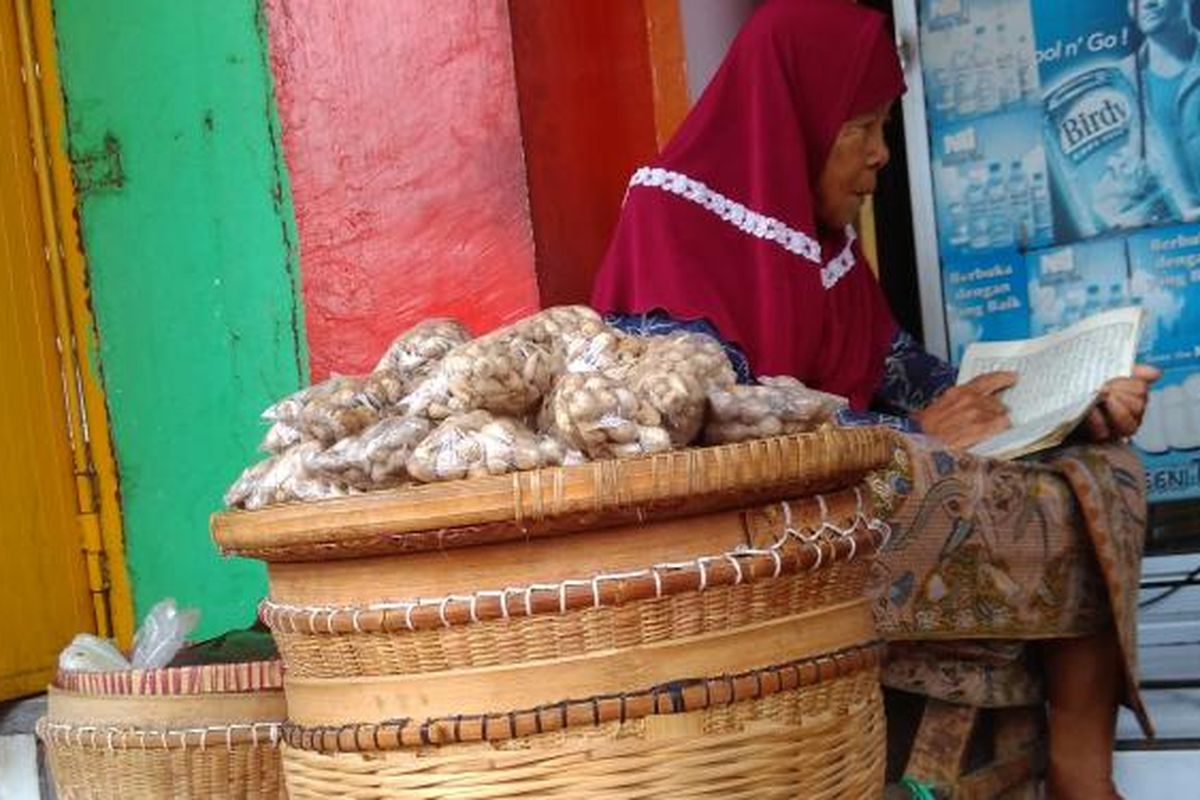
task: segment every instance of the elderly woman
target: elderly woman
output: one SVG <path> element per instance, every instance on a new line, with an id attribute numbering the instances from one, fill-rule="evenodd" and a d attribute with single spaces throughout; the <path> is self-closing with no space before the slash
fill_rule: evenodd
<path id="1" fill-rule="evenodd" d="M 882 410 L 905 417 L 903 426 L 937 437 L 951 447 L 967 447 L 1009 426 L 1006 410 L 997 394 L 1017 380 L 1013 373 L 990 373 L 957 387 L 953 368 L 925 353 L 895 322 L 859 246 L 852 224 L 890 156 L 882 133 L 894 102 L 905 87 L 885 17 L 842 0 L 768 0 L 745 25 L 707 90 L 655 163 L 633 175 L 613 241 L 596 279 L 592 303 L 622 327 L 654 332 L 683 328 L 708 332 L 723 341 L 745 381 L 753 375 L 792 375 L 815 388 L 848 397 L 854 411 Z M 1048 645 L 1051 792 L 1055 798 L 1101 798 L 1117 796 L 1110 779 L 1116 709 L 1122 688 L 1116 641 L 1111 633 Z M 1140 422 L 1155 369 L 1139 366 L 1132 377 L 1112 381 L 1080 434 L 1099 441 L 1133 434 Z"/>

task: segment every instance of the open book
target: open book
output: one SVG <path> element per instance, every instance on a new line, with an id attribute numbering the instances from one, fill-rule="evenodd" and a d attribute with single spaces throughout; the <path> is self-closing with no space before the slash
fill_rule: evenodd
<path id="1" fill-rule="evenodd" d="M 1130 375 L 1134 364 L 1143 313 L 1140 307 L 1126 307 L 1096 314 L 1057 332 L 1033 339 L 1019 341 L 974 343 L 966 347 L 957 382 L 962 384 L 981 374 L 999 370 L 1010 370 L 1018 373 L 1018 382 L 998 396 L 1009 409 L 1011 428 L 974 446 L 969 452 L 994 458 L 1011 459 L 1057 445 L 1082 421 L 1097 400 L 1103 384 L 1112 378 Z"/>

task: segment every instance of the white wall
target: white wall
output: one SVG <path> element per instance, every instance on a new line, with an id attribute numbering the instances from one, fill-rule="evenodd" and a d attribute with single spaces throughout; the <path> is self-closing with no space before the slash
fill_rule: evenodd
<path id="1" fill-rule="evenodd" d="M 38 800 L 41 796 L 39 785 L 37 751 L 35 737 L 29 734 L 21 735 L 0 735 L 0 800 Z"/>
<path id="2" fill-rule="evenodd" d="M 694 103 L 719 65 L 738 29 L 756 6 L 760 0 L 680 0 L 686 52 L 688 84 L 690 96 Z"/>

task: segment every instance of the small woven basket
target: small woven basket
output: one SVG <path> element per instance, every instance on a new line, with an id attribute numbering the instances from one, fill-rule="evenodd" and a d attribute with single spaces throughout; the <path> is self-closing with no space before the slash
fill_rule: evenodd
<path id="1" fill-rule="evenodd" d="M 222 550 L 266 559 L 271 593 L 260 608 L 287 665 L 288 722 L 284 728 L 284 768 L 290 797 L 374 798 L 870 797 L 882 791 L 884 734 L 878 677 L 879 651 L 864 591 L 871 558 L 887 536 L 869 473 L 889 463 L 895 444 L 886 431 L 829 431 L 741 445 L 412 489 L 296 507 L 217 515 L 213 532 Z"/>
<path id="2" fill-rule="evenodd" d="M 282 721 L 286 714 L 280 661 L 97 673 L 62 672 L 49 690 L 48 715 L 38 722 L 37 733 L 44 744 L 59 797 L 103 800 L 128 798 L 283 798 L 279 745 Z"/>

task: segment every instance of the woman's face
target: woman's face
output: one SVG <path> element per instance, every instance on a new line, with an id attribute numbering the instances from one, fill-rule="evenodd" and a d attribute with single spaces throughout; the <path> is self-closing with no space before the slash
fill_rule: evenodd
<path id="1" fill-rule="evenodd" d="M 833 145 L 817 183 L 815 213 L 818 222 L 829 229 L 839 229 L 854 221 L 865 198 L 875 191 L 877 174 L 888 161 L 890 156 L 884 137 L 884 126 L 887 121 L 892 103 L 888 102 L 843 124 Z"/>

